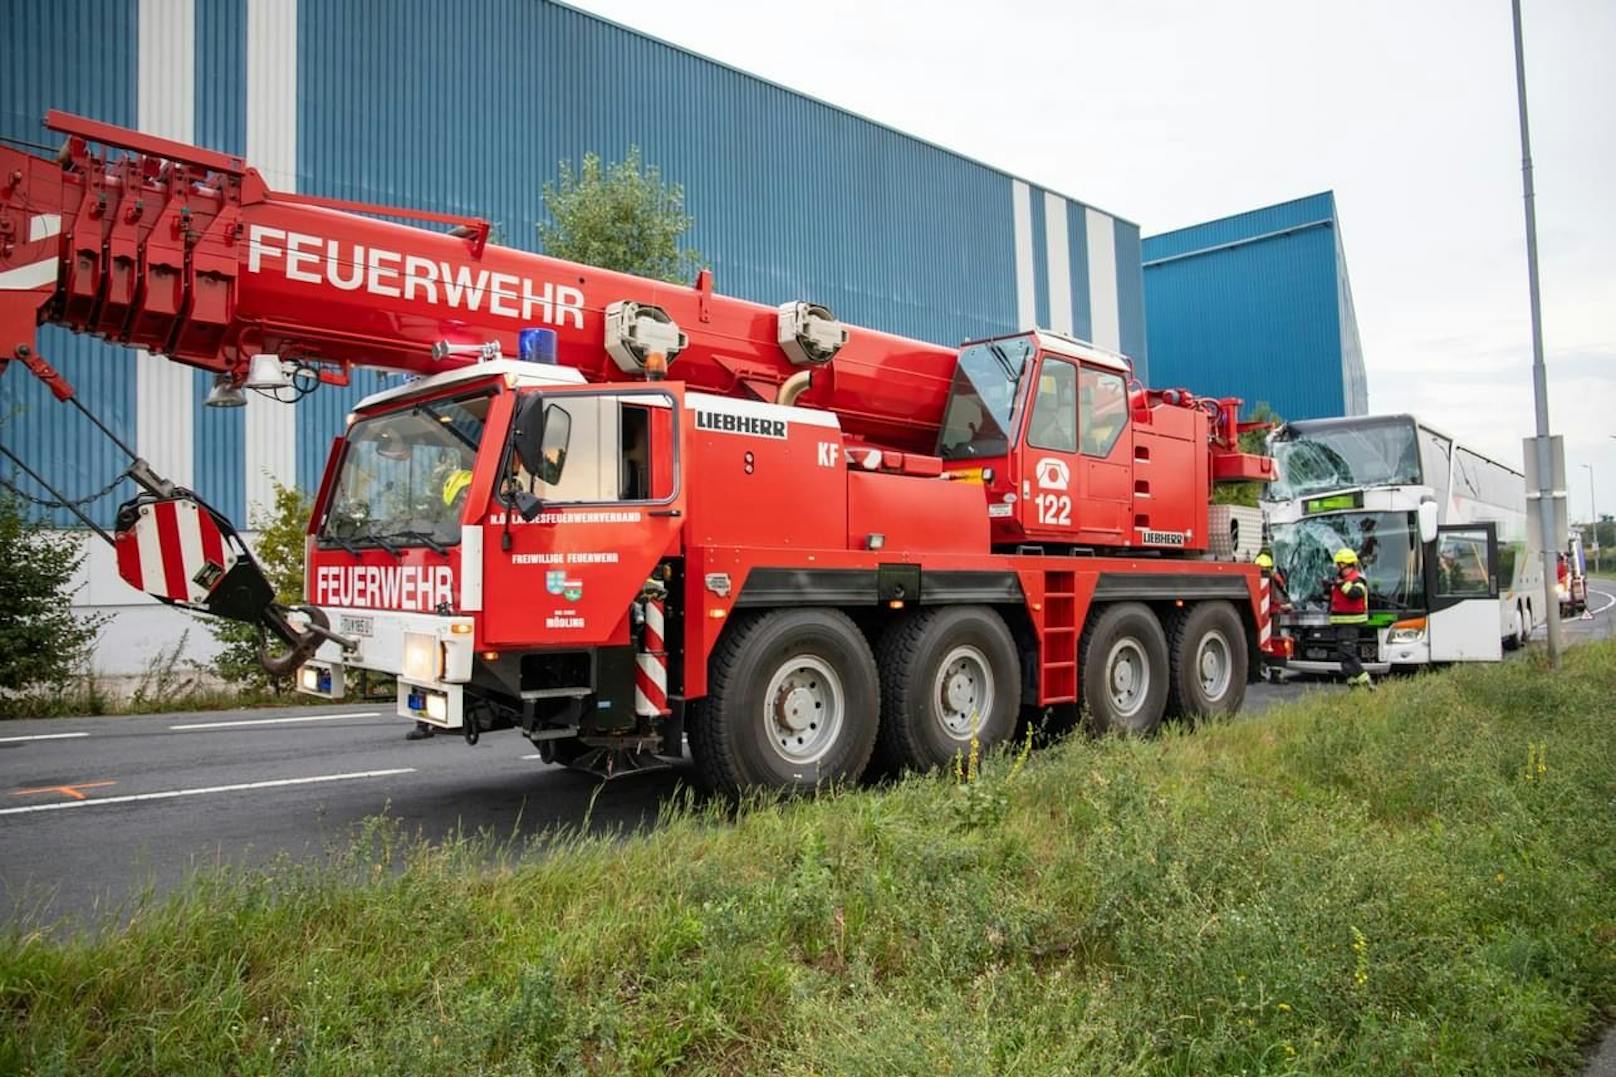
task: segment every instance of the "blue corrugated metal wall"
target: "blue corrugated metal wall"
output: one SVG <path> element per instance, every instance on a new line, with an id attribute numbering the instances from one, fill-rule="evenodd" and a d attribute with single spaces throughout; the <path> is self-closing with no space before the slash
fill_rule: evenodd
<path id="1" fill-rule="evenodd" d="M 1124 353 L 1135 358 L 1136 371 L 1146 384 L 1152 384 L 1156 371 L 1153 366 L 1148 341 L 1142 261 L 1142 244 L 1139 227 L 1120 220 L 1115 225 L 1115 244 L 1121 348 Z"/>
<path id="2" fill-rule="evenodd" d="M 1265 400 L 1285 419 L 1364 413 L 1367 407 L 1361 355 L 1356 352 L 1357 331 L 1349 301 L 1333 194 L 1328 192 L 1146 238 L 1143 243 L 1143 274 L 1153 383 L 1159 386 L 1181 385 L 1203 394 L 1241 396 L 1249 405 Z M 1349 397 L 1349 384 L 1361 389 Z"/>
<path id="3" fill-rule="evenodd" d="M 40 126 L 49 108 L 63 109 L 119 124 L 135 123 L 136 36 L 136 0 L 98 0 L 68 4 L 55 0 L 7 0 L 8 61 L 0 67 L 0 135 L 53 146 L 61 140 Z M 36 378 L 15 365 L 0 377 L 0 441 L 38 468 L 71 499 L 97 491 L 127 463 L 120 453 L 73 409 L 56 401 Z M 80 399 L 128 442 L 135 440 L 134 361 L 130 351 L 46 326 L 38 333 L 39 350 L 75 385 Z M 130 483 L 89 507 L 99 520 L 108 524 L 119 500 L 128 495 Z M 64 527 L 77 523 L 69 513 L 59 510 L 51 519 Z"/>
<path id="4" fill-rule="evenodd" d="M 696 226 L 690 241 L 713 267 L 721 292 L 772 303 L 801 296 L 825 303 L 850 322 L 945 343 L 1015 330 L 1018 287 L 1032 289 L 1039 323 L 1048 324 L 1051 307 L 1044 190 L 1032 188 L 1032 234 L 1016 235 L 1010 175 L 575 9 L 542 0 L 398 0 L 304 0 L 296 5 L 297 56 L 270 59 L 296 71 L 296 102 L 282 110 L 295 144 L 296 187 L 300 191 L 490 217 L 508 245 L 536 250 L 541 184 L 555 177 L 557 162 L 595 151 L 616 159 L 632 144 L 684 188 Z M 136 124 L 141 0 L 11 0 L 14 59 L 0 78 L 0 134 L 44 141 L 37 123 L 47 108 L 60 107 L 129 126 Z M 247 0 L 194 0 L 194 142 L 252 155 L 249 75 L 254 47 Z M 15 373 L 0 380 L 0 435 L 74 494 L 99 487 L 123 462 L 30 379 Z M 250 461 L 265 459 L 260 439 L 249 444 L 243 414 L 201 407 L 209 378 L 198 373 L 177 418 L 191 426 L 195 487 L 235 520 L 246 519 Z M 131 441 L 135 436 L 135 361 L 127 351 L 46 329 L 40 342 L 90 403 Z M 295 481 L 307 488 L 317 483 L 328 445 L 355 400 L 391 381 L 363 371 L 349 390 L 323 389 L 297 407 Z M 1143 361 L 1146 352 L 1137 226 L 1115 221 L 1120 346 Z M 1087 339 L 1093 331 L 1085 206 L 1065 200 L 1073 333 Z M 1032 247 L 1032 278 L 1017 282 L 1017 244 Z M 105 521 L 119 498 L 110 495 L 97 508 Z"/>

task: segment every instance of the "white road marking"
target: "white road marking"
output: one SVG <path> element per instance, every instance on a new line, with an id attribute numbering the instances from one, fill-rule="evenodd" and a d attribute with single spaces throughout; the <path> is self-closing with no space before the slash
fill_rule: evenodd
<path id="1" fill-rule="evenodd" d="M 90 806 L 129 803 L 220 793 L 256 790 L 289 786 L 401 775 L 414 772 L 416 768 L 396 768 L 392 769 L 262 781 L 227 785 L 84 799 L 0 809 L 0 815 L 21 814 Z"/>
<path id="2" fill-rule="evenodd" d="M 1608 600 L 1606 604 L 1595 610 L 1590 611 L 1596 616 L 1616 606 L 1616 595 L 1606 592 L 1594 590 L 1590 589 L 1590 593 L 1603 596 Z"/>
<path id="3" fill-rule="evenodd" d="M 90 734 L 86 732 L 70 732 L 62 733 L 4 737 L 0 737 L 0 743 L 63 739 L 88 737 Z"/>
<path id="4" fill-rule="evenodd" d="M 169 728 L 174 731 L 194 731 L 249 727 L 265 725 L 308 723 L 335 720 L 374 717 L 380 716 L 383 712 L 355 712 L 346 713 L 306 716 L 292 716 L 263 719 L 240 720 L 176 725 Z"/>
<path id="5" fill-rule="evenodd" d="M 541 754 L 535 753 L 534 754 L 530 754 L 519 757 L 523 760 L 538 760 L 542 758 Z"/>

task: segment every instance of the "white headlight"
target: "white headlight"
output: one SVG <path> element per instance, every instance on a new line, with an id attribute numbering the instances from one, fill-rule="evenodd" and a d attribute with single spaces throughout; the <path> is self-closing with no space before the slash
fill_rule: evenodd
<path id="1" fill-rule="evenodd" d="M 433 682 L 439 680 L 441 673 L 441 646 L 435 636 L 417 633 L 405 633 L 402 666 L 402 675 L 409 680 L 419 682 Z"/>
<path id="2" fill-rule="evenodd" d="M 425 698 L 425 712 L 428 718 L 438 723 L 446 723 L 448 710 L 447 697 L 439 693 L 429 692 Z"/>

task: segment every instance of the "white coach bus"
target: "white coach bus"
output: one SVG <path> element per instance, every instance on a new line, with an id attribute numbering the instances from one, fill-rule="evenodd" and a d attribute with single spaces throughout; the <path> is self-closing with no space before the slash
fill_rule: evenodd
<path id="1" fill-rule="evenodd" d="M 1360 659 L 1372 673 L 1436 662 L 1498 660 L 1503 648 L 1523 644 L 1542 615 L 1542 557 L 1527 548 L 1525 483 L 1522 473 L 1469 449 L 1407 414 L 1300 421 L 1282 425 L 1268 436 L 1278 478 L 1266 490 L 1263 506 L 1276 567 L 1284 576 L 1292 609 L 1279 617 L 1280 630 L 1293 636 L 1297 648 L 1290 668 L 1318 672 L 1336 672 L 1334 631 L 1328 625 L 1328 580 L 1334 573 L 1332 557 L 1343 546 L 1355 550 L 1370 587 L 1370 618 L 1358 641 Z"/>

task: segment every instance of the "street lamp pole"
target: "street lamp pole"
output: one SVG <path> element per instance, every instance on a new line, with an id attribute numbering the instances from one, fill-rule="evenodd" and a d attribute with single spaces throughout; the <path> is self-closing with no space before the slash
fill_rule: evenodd
<path id="1" fill-rule="evenodd" d="M 1558 597 L 1556 592 L 1557 572 L 1556 552 L 1564 537 L 1555 538 L 1555 506 L 1545 363 L 1543 350 L 1532 163 L 1530 151 L 1520 0 L 1512 0 L 1513 27 L 1521 143 L 1532 339 L 1537 446 L 1537 507 L 1540 522 L 1548 651 L 1551 667 L 1558 667 L 1562 647 Z"/>
<path id="2" fill-rule="evenodd" d="M 1599 520 L 1595 498 L 1595 485 L 1593 468 L 1591 464 L 1585 463 L 1580 466 L 1588 471 L 1590 484 L 1590 513 L 1593 530 L 1593 541 L 1595 560 L 1595 572 L 1599 572 L 1600 564 L 1600 550 L 1598 524 Z"/>

